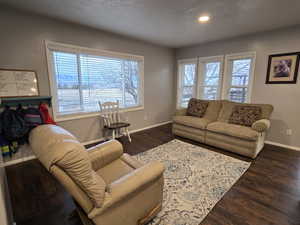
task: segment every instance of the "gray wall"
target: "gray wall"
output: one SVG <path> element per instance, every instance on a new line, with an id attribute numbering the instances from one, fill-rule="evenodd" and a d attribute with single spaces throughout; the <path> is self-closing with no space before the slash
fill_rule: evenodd
<path id="1" fill-rule="evenodd" d="M 29 69 L 36 70 L 38 75 L 40 91 L 40 95 L 49 95 L 50 91 L 45 52 L 44 40 L 49 40 L 69 44 L 77 45 L 85 47 L 102 49 L 145 56 L 145 75 L 144 79 L 145 87 L 144 93 L 145 97 L 145 109 L 141 111 L 128 112 L 129 122 L 132 124 L 131 129 L 137 129 L 162 122 L 169 121 L 174 107 L 174 71 L 175 51 L 171 49 L 150 44 L 124 37 L 82 26 L 16 11 L 8 8 L 0 8 L 0 68 Z M 102 137 L 99 117 L 88 118 L 62 122 L 58 124 L 69 130 L 82 141 L 89 141 Z"/>
<path id="2" fill-rule="evenodd" d="M 175 105 L 176 81 L 174 74 L 175 60 L 175 51 L 170 49 L 86 27 L 29 14 L 2 7 L 0 11 L 0 27 L 1 31 L 0 40 L 0 68 L 32 69 L 37 71 L 40 83 L 40 89 L 41 95 L 49 95 L 50 91 L 45 52 L 44 40 L 48 40 L 88 47 L 141 55 L 145 56 L 145 110 L 127 113 L 132 125 L 131 129 L 137 129 L 158 123 L 170 120 Z M 300 83 L 296 84 L 266 85 L 265 81 L 267 66 L 267 58 L 269 54 L 300 51 L 300 26 L 287 29 L 260 34 L 177 49 L 176 54 L 177 59 L 188 58 L 198 56 L 210 56 L 248 51 L 256 51 L 257 55 L 252 101 L 258 103 L 269 103 L 274 105 L 275 110 L 272 116 L 272 127 L 267 140 L 300 147 L 300 128 L 298 120 L 300 109 L 299 99 L 300 95 Z M 88 118 L 62 122 L 58 124 L 73 132 L 81 141 L 93 140 L 102 137 L 100 123 L 97 117 Z M 293 130 L 292 136 L 287 136 L 285 131 L 289 128 Z"/>
<path id="3" fill-rule="evenodd" d="M 257 57 L 256 56 L 255 75 L 252 96 L 252 102 L 257 103 L 268 103 L 274 105 L 275 109 L 272 116 L 272 126 L 269 134 L 267 140 L 284 144 L 300 147 L 300 121 L 299 117 L 300 113 L 300 83 L 298 78 L 298 84 L 273 84 L 265 85 L 268 57 L 268 55 L 278 53 L 284 53 L 300 51 L 300 27 L 293 27 L 287 29 L 279 30 L 271 32 L 221 41 L 177 49 L 176 54 L 177 59 L 189 58 L 199 56 L 201 57 L 243 52 L 244 51 L 256 51 Z M 292 129 L 293 134 L 289 136 L 286 135 L 286 129 Z"/>

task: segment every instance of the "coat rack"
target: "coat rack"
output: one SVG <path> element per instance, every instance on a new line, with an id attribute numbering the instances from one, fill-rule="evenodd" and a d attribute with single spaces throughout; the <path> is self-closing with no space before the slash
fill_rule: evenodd
<path id="1" fill-rule="evenodd" d="M 51 106 L 51 96 L 39 96 L 37 97 L 23 97 L 5 98 L 0 98 L 0 107 L 9 106 L 13 107 L 17 107 L 20 103 L 23 106 L 38 105 L 41 103 L 45 103 Z"/>

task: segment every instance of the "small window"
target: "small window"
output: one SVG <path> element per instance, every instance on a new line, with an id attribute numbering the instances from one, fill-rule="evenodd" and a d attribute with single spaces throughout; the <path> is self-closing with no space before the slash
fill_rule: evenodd
<path id="1" fill-rule="evenodd" d="M 226 77 L 226 81 L 224 85 L 225 92 L 224 94 L 226 99 L 233 101 L 242 103 L 249 102 L 251 94 L 250 95 L 254 69 L 255 53 L 247 53 L 249 54 L 235 55 L 228 55 L 226 62 L 227 70 L 225 75 Z"/>
<path id="2" fill-rule="evenodd" d="M 178 75 L 179 81 L 179 87 L 178 94 L 179 98 L 178 105 L 180 107 L 187 107 L 189 100 L 193 97 L 195 97 L 196 76 L 197 66 L 197 61 L 195 60 L 190 60 L 186 61 L 186 60 L 183 62 L 179 62 L 179 77 Z"/>
<path id="3" fill-rule="evenodd" d="M 95 54 L 90 54 L 79 47 L 76 51 L 72 48 L 69 52 L 65 47 L 60 50 L 60 44 L 54 48 L 48 47 L 49 62 L 52 73 L 50 74 L 52 82 L 52 90 L 55 100 L 54 102 L 55 116 L 59 117 L 74 114 L 85 114 L 99 112 L 99 106 L 98 102 L 119 101 L 121 107 L 125 109 L 141 107 L 143 105 L 142 92 L 142 88 L 143 60 L 139 58 L 129 57 L 120 58 L 112 53 L 102 52 L 100 51 Z"/>
<path id="4" fill-rule="evenodd" d="M 197 93 L 198 98 L 202 99 L 211 100 L 215 100 L 220 98 L 220 94 L 221 88 L 223 61 L 223 56 L 219 56 L 215 57 L 201 58 L 199 60 L 199 68 L 198 89 L 198 95 Z"/>

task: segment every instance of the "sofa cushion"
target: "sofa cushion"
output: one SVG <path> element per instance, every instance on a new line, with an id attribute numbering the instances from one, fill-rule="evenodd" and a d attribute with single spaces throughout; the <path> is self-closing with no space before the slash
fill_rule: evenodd
<path id="1" fill-rule="evenodd" d="M 251 128 L 244 126 L 243 126 L 232 124 L 221 122 L 212 122 L 214 123 L 209 123 L 207 126 L 207 130 L 213 132 L 230 136 L 248 140 L 251 141 L 256 141 L 259 135 L 259 133 Z"/>
<path id="2" fill-rule="evenodd" d="M 262 112 L 261 114 L 261 118 L 259 119 L 269 119 L 271 114 L 273 110 L 273 106 L 268 104 L 254 104 L 240 103 L 232 102 L 225 100 L 223 100 L 222 103 L 222 107 L 221 109 L 217 120 L 220 122 L 228 122 L 233 110 L 233 109 L 236 105 L 251 106 L 256 106 L 261 107 Z"/>
<path id="3" fill-rule="evenodd" d="M 218 118 L 218 116 L 222 106 L 222 100 L 207 100 L 209 103 L 206 111 L 204 116 L 202 117 L 206 119 L 207 119 L 211 121 L 216 121 Z"/>
<path id="4" fill-rule="evenodd" d="M 192 116 L 175 116 L 174 118 L 173 116 L 173 121 L 176 123 L 192 127 L 201 129 L 205 129 L 207 125 L 210 121 L 210 120 L 203 118 L 196 117 Z"/>
<path id="5" fill-rule="evenodd" d="M 194 98 L 191 98 L 188 104 L 187 113 L 188 116 L 203 117 L 207 109 L 209 103 L 206 101 Z"/>
<path id="6" fill-rule="evenodd" d="M 208 106 L 204 115 L 205 116 L 201 117 L 207 119 L 211 121 L 215 121 L 218 119 L 219 113 L 221 109 L 223 100 L 205 100 L 208 102 Z M 175 116 L 186 116 L 187 114 L 187 108 L 180 108 L 182 109 L 177 109 L 175 113 Z"/>
<path id="7" fill-rule="evenodd" d="M 234 107 L 232 113 L 229 119 L 229 123 L 234 124 L 251 127 L 253 123 L 259 120 L 260 120 L 262 111 L 261 108 L 262 107 L 255 106 L 251 106 L 237 105 L 235 106 Z"/>

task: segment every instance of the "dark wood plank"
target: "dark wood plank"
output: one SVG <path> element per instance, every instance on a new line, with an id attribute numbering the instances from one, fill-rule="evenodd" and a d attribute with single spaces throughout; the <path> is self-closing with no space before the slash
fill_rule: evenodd
<path id="1" fill-rule="evenodd" d="M 253 162 L 248 170 L 217 204 L 203 221 L 200 225 L 300 225 L 300 152 L 289 150 L 283 148 L 267 145 L 255 160 L 251 160 L 247 158 L 209 146 L 179 137 L 175 137 L 181 140 L 193 144 L 224 154 L 243 160 Z M 82 225 L 78 216 L 74 211 L 75 207 L 70 195 L 64 189 L 42 166 L 37 160 L 33 160 L 20 164 L 11 166 L 6 168 L 10 190 L 15 219 L 18 225 Z M 171 132 L 171 124 L 162 126 L 136 133 L 132 135 L 132 143 L 129 143 L 126 137 L 120 139 L 124 147 L 124 151 L 132 155 L 137 154 L 173 140 L 175 138 Z"/>

